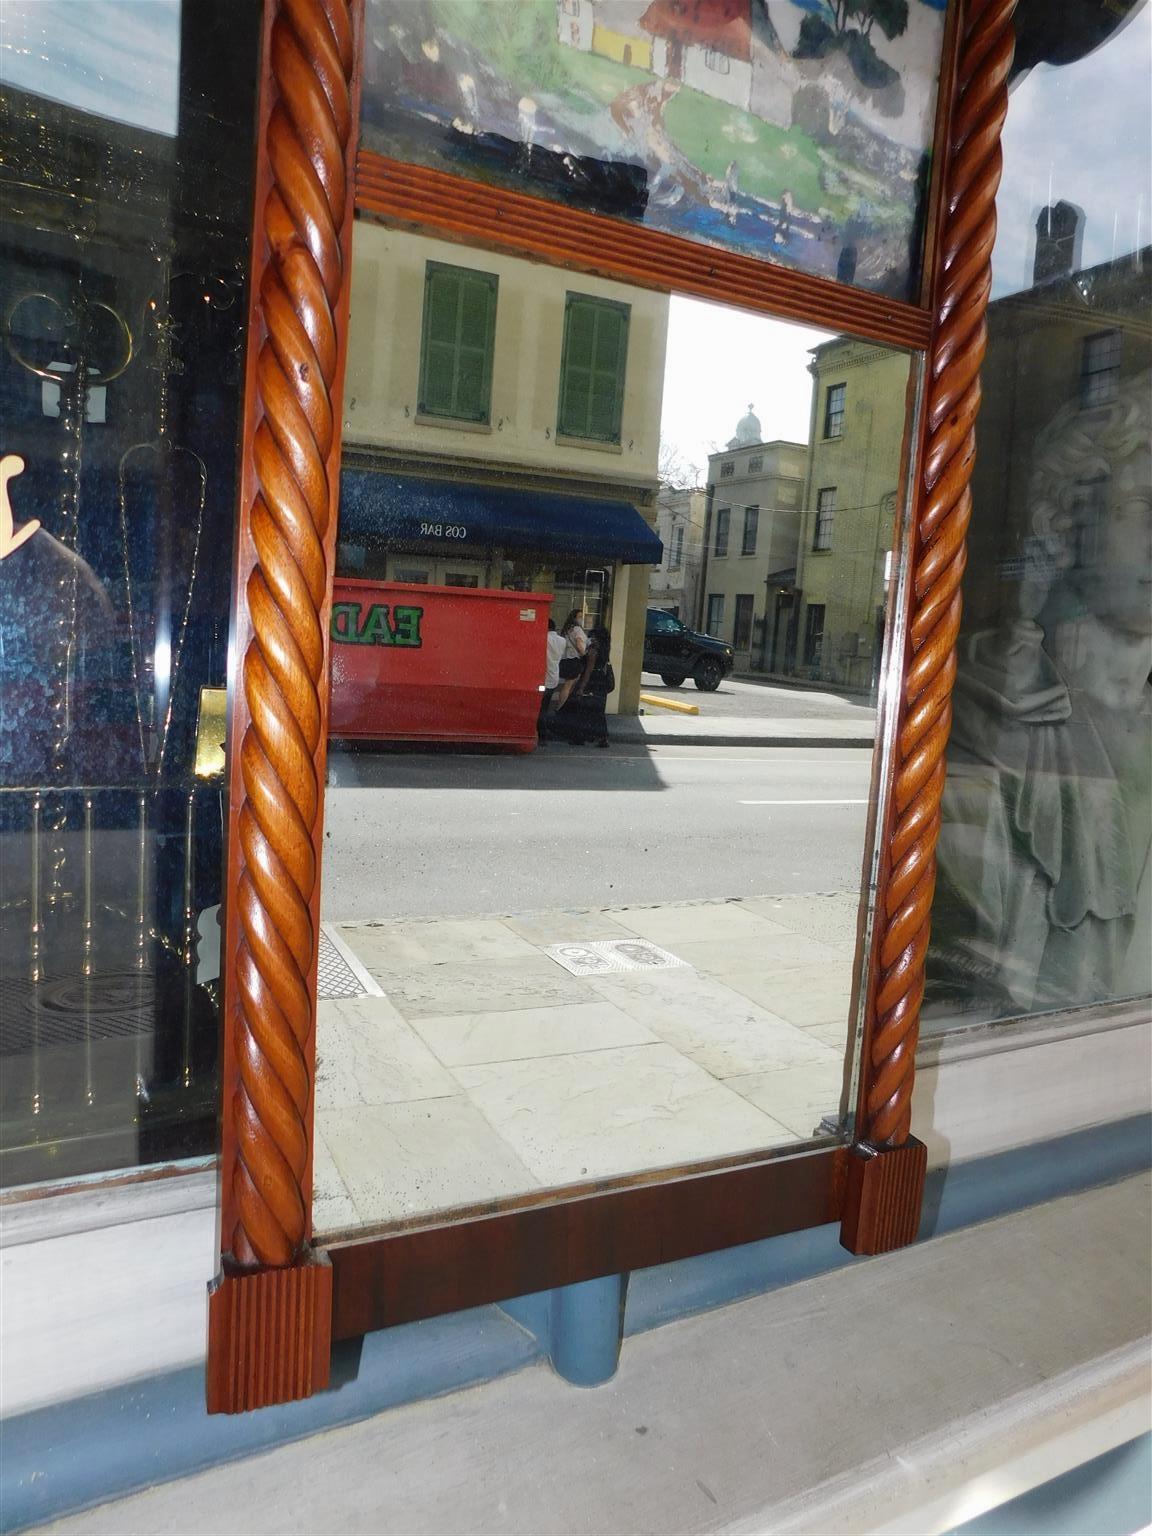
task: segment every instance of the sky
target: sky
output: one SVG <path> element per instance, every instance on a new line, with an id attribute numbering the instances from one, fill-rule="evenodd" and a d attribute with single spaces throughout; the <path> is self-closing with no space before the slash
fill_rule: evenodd
<path id="1" fill-rule="evenodd" d="M 1043 208 L 1062 199 L 1081 207 L 1086 215 L 1082 266 L 1088 268 L 1152 242 L 1149 196 L 1150 143 L 1152 139 L 1152 6 L 1146 3 L 1122 31 L 1082 61 L 1058 67 L 1039 65 L 1013 86 L 1003 138 L 1004 173 L 998 198 L 998 234 L 993 263 L 993 298 L 1031 286 L 1036 219 Z"/>
<path id="2" fill-rule="evenodd" d="M 0 83 L 36 93 L 98 115 L 171 136 L 177 129 L 181 0 L 0 0 Z"/>
<path id="3" fill-rule="evenodd" d="M 661 439 L 676 448 L 685 464 L 699 467 L 701 484 L 706 478 L 708 454 L 724 447 L 751 404 L 762 425 L 763 438 L 807 442 L 811 402 L 810 349 L 831 338 L 830 333 L 757 316 L 719 304 L 673 297 L 670 304 Z"/>

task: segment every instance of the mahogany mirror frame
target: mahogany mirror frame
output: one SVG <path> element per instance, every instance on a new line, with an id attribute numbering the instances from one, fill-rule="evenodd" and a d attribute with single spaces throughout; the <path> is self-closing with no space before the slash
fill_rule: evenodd
<path id="1" fill-rule="evenodd" d="M 220 1113 L 219 1272 L 209 1291 L 207 1394 L 209 1411 L 237 1412 L 308 1396 L 328 1384 L 331 1343 L 374 1329 L 838 1221 L 844 1246 L 858 1255 L 891 1251 L 917 1236 L 927 1154 L 909 1127 L 951 707 L 1000 158 L 1016 0 L 951 0 L 939 92 L 921 303 L 909 305 L 759 261 L 357 151 L 364 0 L 265 0 L 229 686 L 227 858 Z M 609 1187 L 579 1186 L 438 1223 L 318 1246 L 312 1242 L 311 1195 L 320 872 L 327 737 L 328 640 L 339 481 L 353 218 L 358 215 L 669 292 L 709 298 L 911 350 L 923 364 L 912 372 L 903 468 L 905 519 L 889 613 L 891 687 L 882 703 L 871 804 L 877 882 L 871 918 L 861 916 L 862 963 L 852 1008 L 859 1058 L 851 1140 L 831 1138 L 796 1151 L 658 1172 Z"/>

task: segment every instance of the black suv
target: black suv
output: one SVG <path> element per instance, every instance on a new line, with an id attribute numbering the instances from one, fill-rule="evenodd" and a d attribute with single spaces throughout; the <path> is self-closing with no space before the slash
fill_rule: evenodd
<path id="1" fill-rule="evenodd" d="M 697 688 L 706 691 L 715 691 L 724 677 L 732 671 L 734 660 L 732 647 L 713 637 L 697 633 L 689 629 L 675 616 L 663 610 L 648 608 L 646 616 L 643 671 L 660 675 L 667 687 L 680 687 L 690 675 Z"/>

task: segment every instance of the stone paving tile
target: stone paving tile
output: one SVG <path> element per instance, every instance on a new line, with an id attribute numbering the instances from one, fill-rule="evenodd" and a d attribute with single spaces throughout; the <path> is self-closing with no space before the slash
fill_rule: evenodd
<path id="1" fill-rule="evenodd" d="M 836 947 L 799 933 L 769 931 L 762 935 L 744 937 L 737 940 L 710 940 L 683 942 L 676 945 L 674 952 L 696 970 L 722 978 L 729 972 L 760 970 L 786 971 L 811 970 L 823 976 L 833 974 L 846 977 L 850 985 L 852 959 Z"/>
<path id="2" fill-rule="evenodd" d="M 459 1092 L 458 1086 L 388 998 L 366 997 L 343 1000 L 321 1000 L 318 1006 L 317 1033 L 316 1109 L 319 1115 L 351 1105 L 375 1104 L 447 1096 Z"/>
<path id="3" fill-rule="evenodd" d="M 631 937 L 633 932 L 604 912 L 571 910 L 523 914 L 502 918 L 503 923 L 512 933 L 534 945 L 542 948 L 556 943 L 607 940 Z"/>
<path id="4" fill-rule="evenodd" d="M 703 902 L 683 906 L 631 907 L 611 911 L 614 920 L 636 933 L 674 951 L 677 943 L 713 940 L 738 940 L 772 933 L 774 924 L 771 919 L 744 908 L 747 904 L 723 902 Z"/>
<path id="5" fill-rule="evenodd" d="M 549 958 L 535 951 L 532 958 L 510 962 L 435 965 L 402 972 L 373 972 L 398 1010 L 409 1020 L 422 1017 L 496 1011 L 586 1002 L 594 997 L 586 986 Z"/>
<path id="6" fill-rule="evenodd" d="M 838 1114 L 843 1085 L 843 1059 L 832 1054 L 822 1061 L 728 1079 L 725 1085 L 768 1113 L 798 1136 L 805 1137 L 813 1135 L 824 1117 Z"/>
<path id="7" fill-rule="evenodd" d="M 658 1044 L 453 1069 L 469 1096 L 544 1186 L 632 1172 L 777 1145 L 794 1137 L 784 1126 L 720 1083 L 670 1046 Z"/>
<path id="8" fill-rule="evenodd" d="M 803 968 L 787 971 L 763 969 L 725 972 L 724 983 L 792 1024 L 802 1027 L 839 1024 L 846 1036 L 851 994 L 848 978 L 830 977 Z"/>
<path id="9" fill-rule="evenodd" d="M 492 1126 L 476 1106 L 463 1096 L 387 1105 L 346 1108 L 327 1128 L 325 1136 L 338 1170 L 353 1197 L 360 1223 L 380 1223 L 527 1192 L 538 1187 L 538 1182 L 507 1141 Z"/>
<path id="10" fill-rule="evenodd" d="M 596 990 L 718 1079 L 825 1059 L 830 1053 L 826 1044 L 748 999 L 719 980 L 689 970 L 595 979 Z"/>
<path id="11" fill-rule="evenodd" d="M 312 1177 L 313 1181 L 313 1230 L 319 1235 L 360 1226 L 361 1220 L 354 1202 L 334 1161 L 318 1120 L 314 1133 Z"/>
<path id="12" fill-rule="evenodd" d="M 373 975 L 383 972 L 405 972 L 424 965 L 478 963 L 531 959 L 536 953 L 535 946 L 515 933 L 500 919 L 484 919 L 396 921 L 377 925 L 340 925 L 339 933 Z"/>
<path id="13" fill-rule="evenodd" d="M 740 907 L 786 929 L 828 942 L 855 944 L 860 902 L 855 892 L 820 895 L 749 898 L 741 900 Z"/>
<path id="14" fill-rule="evenodd" d="M 563 1055 L 618 1046 L 654 1043 L 656 1037 L 630 1014 L 601 997 L 586 1003 L 414 1019 L 412 1026 L 440 1061 L 450 1067 L 480 1063 Z"/>

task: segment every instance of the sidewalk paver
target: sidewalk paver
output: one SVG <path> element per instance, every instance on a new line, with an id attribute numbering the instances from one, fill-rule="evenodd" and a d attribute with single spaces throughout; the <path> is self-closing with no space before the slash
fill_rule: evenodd
<path id="1" fill-rule="evenodd" d="M 317 1229 L 325 1234 L 416 1217 L 553 1185 L 567 1185 L 808 1139 L 841 1102 L 857 898 L 843 893 L 559 911 L 471 919 L 445 918 L 340 924 L 339 937 L 385 995 L 320 1003 L 317 1028 Z M 545 952 L 549 945 L 629 938 L 668 950 L 682 965 L 576 977 Z"/>

